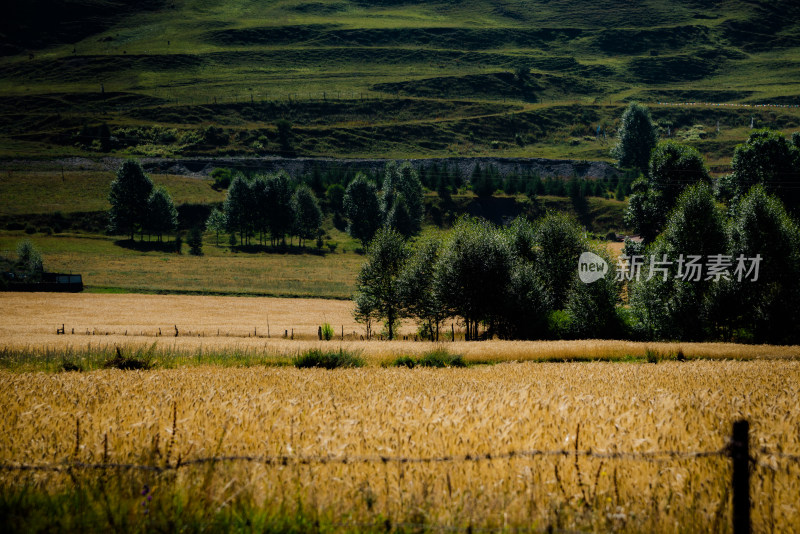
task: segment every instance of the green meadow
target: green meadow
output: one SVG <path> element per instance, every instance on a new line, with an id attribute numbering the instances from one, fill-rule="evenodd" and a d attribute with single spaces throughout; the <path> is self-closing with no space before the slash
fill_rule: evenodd
<path id="1" fill-rule="evenodd" d="M 0 157 L 98 156 L 291 155 L 350 157 L 528 156 L 609 159 L 608 146 L 623 106 L 633 98 L 653 105 L 653 115 L 664 131 L 699 147 L 712 164 L 725 166 L 735 144 L 745 139 L 751 123 L 790 131 L 800 125 L 800 108 L 738 106 L 797 105 L 800 88 L 798 23 L 800 11 L 796 3 L 731 0 L 714 3 L 606 0 L 590 4 L 577 0 L 477 0 L 415 3 L 390 0 L 281 0 L 267 3 L 244 0 L 201 0 L 151 1 L 134 4 L 94 0 L 45 3 L 60 23 L 50 28 L 38 20 L 35 7 L 21 8 L 15 24 L 5 23 L 0 72 Z M 662 107 L 657 102 L 701 102 L 736 106 Z M 289 121 L 289 136 L 278 135 L 278 121 Z"/>

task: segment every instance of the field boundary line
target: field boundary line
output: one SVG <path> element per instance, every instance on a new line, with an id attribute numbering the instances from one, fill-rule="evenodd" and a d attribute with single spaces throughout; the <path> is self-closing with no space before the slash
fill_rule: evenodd
<path id="1" fill-rule="evenodd" d="M 0 464 L 0 471 L 44 471 L 63 472 L 77 469 L 88 470 L 138 470 L 160 472 L 172 471 L 186 467 L 214 463 L 243 462 L 277 466 L 317 464 L 419 464 L 475 462 L 521 458 L 552 457 L 583 457 L 601 459 L 616 459 L 651 462 L 660 462 L 677 459 L 691 459 L 726 456 L 728 451 L 727 447 L 718 450 L 708 451 L 655 451 L 633 452 L 598 452 L 590 449 L 579 451 L 562 449 L 558 450 L 533 450 L 511 451 L 503 453 L 482 453 L 425 457 L 390 456 L 386 455 L 362 456 L 314 456 L 292 455 L 259 456 L 243 455 L 225 455 L 197 458 L 186 460 L 179 459 L 173 464 L 157 465 L 125 463 L 92 463 L 69 461 L 59 464 Z"/>

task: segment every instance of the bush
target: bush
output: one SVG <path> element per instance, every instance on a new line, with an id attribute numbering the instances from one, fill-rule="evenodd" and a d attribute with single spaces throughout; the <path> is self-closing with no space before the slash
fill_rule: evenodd
<path id="1" fill-rule="evenodd" d="M 410 356 L 399 357 L 392 362 L 392 366 L 413 368 L 417 366 L 426 367 L 442 368 L 447 367 L 466 367 L 466 364 L 461 355 L 452 355 L 445 349 L 441 348 L 424 353 L 420 358 L 416 359 Z"/>
<path id="2" fill-rule="evenodd" d="M 124 356 L 118 346 L 117 348 L 115 357 L 108 360 L 103 364 L 103 368 L 107 369 L 114 368 L 122 370 L 148 370 L 153 368 L 155 364 L 151 357 L 152 350 L 142 354 Z"/>
<path id="3" fill-rule="evenodd" d="M 392 362 L 392 366 L 399 367 L 404 367 L 411 368 L 415 367 L 417 362 L 413 357 L 409 356 L 404 356 L 396 359 Z"/>
<path id="4" fill-rule="evenodd" d="M 29 224 L 27 224 L 24 229 L 25 233 L 31 235 L 31 234 L 35 234 L 37 231 L 37 230 L 33 225 Z"/>
<path id="5" fill-rule="evenodd" d="M 293 365 L 298 368 L 321 368 L 326 369 L 362 367 L 364 364 L 364 360 L 354 353 L 340 349 L 337 351 L 325 351 L 318 349 L 312 349 L 305 352 L 293 359 Z"/>
<path id="6" fill-rule="evenodd" d="M 71 360 L 64 359 L 62 360 L 61 369 L 63 372 L 82 372 L 80 365 Z"/>
<path id="7" fill-rule="evenodd" d="M 321 335 L 321 339 L 328 341 L 332 339 L 334 335 L 334 331 L 332 327 L 329 323 L 324 323 L 320 328 Z"/>
<path id="8" fill-rule="evenodd" d="M 199 227 L 194 227 L 190 232 L 188 241 L 187 242 L 190 248 L 189 251 L 191 255 L 199 256 L 203 255 L 202 248 L 203 243 L 202 240 L 202 232 Z"/>
<path id="9" fill-rule="evenodd" d="M 18 264 L 27 274 L 35 279 L 43 272 L 43 262 L 40 251 L 36 248 L 30 240 L 26 239 L 18 243 L 17 248 Z"/>
<path id="10" fill-rule="evenodd" d="M 210 176 L 214 179 L 214 183 L 212 184 L 212 188 L 216 190 L 220 190 L 227 189 L 230 185 L 232 178 L 232 174 L 230 170 L 221 168 L 216 168 L 212 171 Z"/>
<path id="11" fill-rule="evenodd" d="M 568 312 L 563 310 L 553 310 L 548 316 L 547 321 L 551 339 L 566 339 L 571 336 L 572 326 L 572 321 Z"/>
<path id="12" fill-rule="evenodd" d="M 461 355 L 452 355 L 445 349 L 437 349 L 425 353 L 417 362 L 418 365 L 425 367 L 434 367 L 438 368 L 449 367 L 467 367 Z"/>

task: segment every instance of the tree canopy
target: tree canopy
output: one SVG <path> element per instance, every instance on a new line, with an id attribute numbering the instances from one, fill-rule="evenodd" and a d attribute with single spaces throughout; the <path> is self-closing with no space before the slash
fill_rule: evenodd
<path id="1" fill-rule="evenodd" d="M 167 192 L 163 187 L 156 187 L 151 194 L 148 200 L 148 218 L 145 226 L 149 234 L 155 234 L 160 242 L 163 234 L 172 232 L 177 228 L 178 222 L 178 213 L 171 198 Z"/>
<path id="2" fill-rule="evenodd" d="M 399 166 L 393 162 L 389 162 L 385 170 L 380 199 L 380 207 L 386 225 L 393 228 L 407 237 L 417 234 L 421 228 L 422 218 L 424 214 L 423 197 L 423 188 L 417 172 L 407 162 Z"/>
<path id="3" fill-rule="evenodd" d="M 675 206 L 677 199 L 686 187 L 700 182 L 710 184 L 711 180 L 701 155 L 696 149 L 667 140 L 658 144 L 651 154 L 647 176 L 634 182 L 628 208 L 625 215 L 625 220 L 643 239 L 646 244 L 652 242 L 664 226 L 669 214 Z"/>
<path id="4" fill-rule="evenodd" d="M 729 179 L 729 193 L 734 201 L 745 194 L 753 185 L 762 184 L 768 192 L 778 195 L 790 211 L 797 213 L 800 208 L 800 189 L 797 185 L 800 181 L 800 149 L 791 141 L 786 139 L 782 133 L 767 129 L 761 129 L 752 133 L 745 143 L 736 146 L 731 164 L 732 173 Z"/>
<path id="5" fill-rule="evenodd" d="M 123 234 L 129 234 L 131 241 L 138 230 L 141 234 L 145 230 L 148 213 L 148 203 L 154 184 L 144 171 L 140 163 L 133 160 L 126 160 L 117 171 L 116 178 L 112 181 L 108 198 L 111 205 L 109 213 L 109 228 L 112 233 Z"/>
<path id="6" fill-rule="evenodd" d="M 301 241 L 316 238 L 322 222 L 322 213 L 318 204 L 316 197 L 311 189 L 305 185 L 299 185 L 292 198 L 292 209 L 294 213 L 294 232 Z"/>
<path id="7" fill-rule="evenodd" d="M 620 166 L 638 168 L 641 172 L 646 172 L 652 149 L 656 146 L 657 134 L 649 110 L 644 106 L 636 102 L 631 102 L 623 113 L 618 131 L 618 143 L 612 148 L 611 155 L 617 159 Z"/>
<path id="8" fill-rule="evenodd" d="M 343 202 L 344 213 L 348 221 L 347 231 L 353 237 L 360 240 L 365 248 L 381 225 L 381 214 L 375 184 L 368 180 L 364 174 L 360 173 L 347 186 Z"/>
<path id="9" fill-rule="evenodd" d="M 384 322 L 389 340 L 393 339 L 395 325 L 402 315 L 402 299 L 398 281 L 402 269 L 408 256 L 408 251 L 404 238 L 393 229 L 383 228 L 376 233 L 367 250 L 367 260 L 363 265 L 357 277 L 356 316 L 365 320 L 376 319 Z"/>

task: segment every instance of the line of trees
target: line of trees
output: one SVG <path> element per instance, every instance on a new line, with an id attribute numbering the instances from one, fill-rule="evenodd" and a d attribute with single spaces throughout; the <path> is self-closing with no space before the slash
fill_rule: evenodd
<path id="1" fill-rule="evenodd" d="M 398 231 L 388 227 L 379 229 L 367 250 L 367 260 L 358 275 L 355 314 L 356 319 L 366 325 L 369 335 L 375 322 L 383 323 L 385 335 L 390 339 L 395 336 L 396 325 L 402 318 L 414 318 L 421 326 L 419 333 L 424 338 L 439 340 L 444 320 L 457 318 L 463 324 L 467 341 L 495 336 L 508 339 L 530 339 L 584 335 L 594 337 L 619 337 L 622 323 L 618 313 L 619 286 L 612 276 L 586 287 L 576 278 L 578 259 L 582 251 L 591 250 L 610 261 L 607 251 L 590 245 L 576 220 L 564 214 L 549 214 L 532 223 L 520 218 L 508 227 L 499 227 L 482 219 L 463 217 L 443 236 L 427 235 L 410 245 Z"/>
<path id="2" fill-rule="evenodd" d="M 371 333 L 374 323 L 383 323 L 385 336 L 394 338 L 398 321 L 409 318 L 420 324 L 419 336 L 438 341 L 442 323 L 449 319 L 463 324 L 466 341 L 496 336 L 505 339 L 582 338 L 626 338 L 644 340 L 732 340 L 763 343 L 799 343 L 800 335 L 796 327 L 800 320 L 800 228 L 777 196 L 769 194 L 763 185 L 754 186 L 728 210 L 718 204 L 709 185 L 700 181 L 681 192 L 661 234 L 643 252 L 646 260 L 638 278 L 622 282 L 607 251 L 588 243 L 578 222 L 563 214 L 548 214 L 532 223 L 520 218 L 507 227 L 497 227 L 482 219 L 462 218 L 443 236 L 426 235 L 411 244 L 392 228 L 380 228 L 367 249 L 367 259 L 357 278 L 355 317 Z M 688 280 L 680 276 L 678 258 L 696 255 L 706 259 L 721 255 L 733 258 L 761 258 L 757 277 Z M 583 251 L 591 251 L 605 259 L 611 270 L 603 279 L 587 285 L 578 278 L 578 258 Z M 673 259 L 665 275 L 648 260 L 662 257 Z"/>
<path id="3" fill-rule="evenodd" d="M 322 213 L 316 195 L 306 184 L 296 184 L 285 171 L 266 176 L 257 176 L 250 180 L 241 175 L 235 176 L 230 185 L 222 211 L 216 210 L 211 214 L 207 223 L 208 228 L 218 233 L 224 232 L 230 233 L 234 245 L 237 233 L 241 245 L 249 245 L 253 243 L 253 239 L 258 238 L 258 243 L 265 246 L 268 238 L 271 245 L 285 244 L 287 235 L 291 238 L 297 237 L 300 245 L 305 246 L 307 240 L 319 238 L 322 221 Z"/>
<path id="4" fill-rule="evenodd" d="M 623 254 L 660 258 L 665 255 L 674 258 L 681 255 L 761 257 L 759 280 L 743 282 L 731 280 L 686 282 L 675 276 L 675 264 L 670 269 L 668 277 L 652 276 L 647 264 L 641 279 L 632 281 L 628 289 L 634 336 L 647 339 L 728 340 L 779 343 L 797 343 L 800 339 L 795 326 L 800 318 L 800 229 L 796 220 L 800 210 L 800 134 L 794 133 L 789 140 L 783 134 L 768 129 L 754 130 L 745 143 L 736 146 L 731 164 L 732 172 L 716 181 L 711 179 L 700 154 L 693 148 L 669 141 L 656 142 L 655 127 L 646 108 L 634 103 L 626 109 L 619 135 L 620 141 L 613 153 L 619 157 L 619 163 L 637 168 L 643 174 L 633 185 L 625 222 L 643 237 L 641 243 L 627 242 Z"/>
<path id="5" fill-rule="evenodd" d="M 633 177 L 629 173 L 598 180 L 573 177 L 541 177 L 534 171 L 515 170 L 502 174 L 498 166 L 491 164 L 475 165 L 470 175 L 463 175 L 458 165 L 452 165 L 435 163 L 414 169 L 424 190 L 435 192 L 445 200 L 459 191 L 470 190 L 480 197 L 487 197 L 499 192 L 510 195 L 523 194 L 533 197 L 538 195 L 559 196 L 570 196 L 570 181 L 577 181 L 582 196 L 607 197 L 614 196 L 622 201 L 629 194 Z M 310 187 L 320 200 L 324 199 L 334 214 L 340 213 L 342 197 L 346 187 L 358 177 L 365 178 L 376 186 L 377 190 L 382 190 L 386 172 L 369 169 L 362 171 L 333 165 L 325 168 L 314 166 L 312 170 L 297 177 L 297 181 Z M 229 169 L 215 169 L 210 176 L 214 179 L 214 188 L 219 190 L 228 188 L 235 174 Z M 252 180 L 257 174 L 240 173 Z"/>
<path id="6" fill-rule="evenodd" d="M 645 261 L 638 277 L 628 280 L 611 272 L 591 285 L 579 281 L 577 260 L 583 251 L 592 251 L 614 266 L 606 251 L 591 246 L 578 222 L 562 214 L 549 214 L 532 223 L 520 218 L 507 227 L 497 227 L 482 219 L 461 218 L 446 235 L 421 237 L 411 244 L 391 224 L 376 225 L 366 261 L 357 279 L 355 317 L 371 330 L 374 322 L 382 322 L 386 336 L 393 339 L 398 321 L 407 317 L 419 322 L 421 336 L 439 340 L 442 322 L 457 319 L 463 326 L 467 341 L 494 336 L 510 339 L 580 337 L 685 340 L 732 340 L 765 343 L 800 343 L 800 239 L 797 217 L 800 207 L 800 134 L 787 139 L 780 133 L 759 129 L 735 149 L 731 174 L 714 183 L 697 150 L 669 141 L 659 143 L 648 111 L 634 103 L 626 111 L 615 151 L 621 165 L 636 168 L 643 176 L 635 182 L 626 217 L 643 238 L 641 243 L 626 242 L 624 255 L 673 260 L 664 266 Z M 760 258 L 757 277 L 716 276 L 691 280 L 681 275 L 679 258 L 694 256 L 702 258 Z M 583 196 L 575 179 L 566 185 L 574 203 Z M 376 188 L 366 180 L 362 185 L 366 199 L 376 197 Z M 386 207 L 371 199 L 372 213 L 386 213 Z"/>
<path id="7" fill-rule="evenodd" d="M 658 142 L 655 125 L 646 107 L 632 102 L 623 114 L 618 144 L 611 150 L 620 165 L 636 169 L 642 174 L 631 186 L 631 194 L 625 220 L 644 241 L 640 248 L 628 248 L 628 252 L 636 252 L 653 242 L 664 229 L 681 193 L 690 186 L 701 183 L 711 186 L 716 199 L 729 206 L 731 211 L 753 186 L 761 185 L 767 193 L 776 195 L 793 216 L 800 214 L 800 135 L 796 131 L 789 140 L 781 133 L 766 129 L 752 131 L 745 143 L 736 145 L 731 163 L 732 172 L 713 183 L 701 155 L 696 149 L 669 140 Z"/>
<path id="8" fill-rule="evenodd" d="M 763 343 L 799 343 L 800 339 L 796 326 L 800 320 L 800 231 L 797 222 L 790 216 L 781 200 L 760 184 L 754 186 L 726 211 L 717 202 L 709 184 L 701 182 L 687 188 L 679 197 L 661 233 L 644 251 L 645 257 L 668 258 L 696 255 L 706 258 L 722 255 L 730 257 L 760 258 L 758 278 L 739 280 L 734 277 L 711 280 L 686 281 L 677 275 L 678 264 L 670 265 L 667 277 L 651 271 L 652 264 L 645 263 L 640 279 L 632 281 L 629 288 L 633 335 L 646 339 L 703 340 L 732 340 Z"/>
<path id="9" fill-rule="evenodd" d="M 342 209 L 348 221 L 347 230 L 352 237 L 360 240 L 365 247 L 381 227 L 391 228 L 406 238 L 419 233 L 424 213 L 423 194 L 423 187 L 418 174 L 407 162 L 399 166 L 393 161 L 386 165 L 381 189 L 363 174 L 358 174 L 346 188 L 342 200 Z"/>

